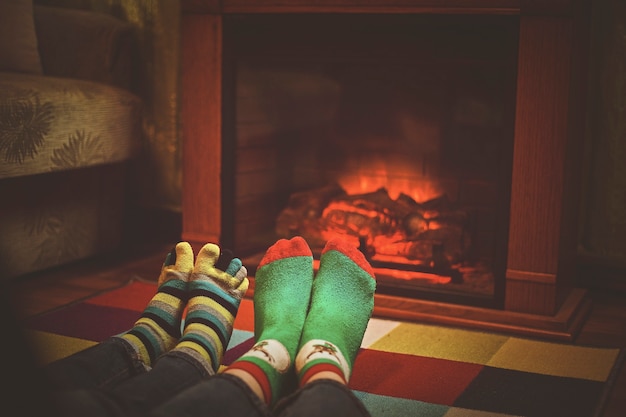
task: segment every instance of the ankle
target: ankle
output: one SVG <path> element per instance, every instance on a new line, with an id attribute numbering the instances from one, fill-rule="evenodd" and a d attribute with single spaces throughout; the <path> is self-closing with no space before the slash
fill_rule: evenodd
<path id="1" fill-rule="evenodd" d="M 265 403 L 269 403 L 270 399 L 265 398 L 265 395 L 261 386 L 255 378 L 249 373 L 243 370 L 234 368 L 236 369 L 227 368 L 223 373 L 236 377 L 249 387 L 254 394 Z"/>
<path id="2" fill-rule="evenodd" d="M 309 378 L 303 385 L 303 387 L 315 381 L 322 380 L 332 380 L 340 383 L 344 385 L 348 385 L 346 380 L 336 373 L 328 371 L 321 371 L 314 375 Z"/>

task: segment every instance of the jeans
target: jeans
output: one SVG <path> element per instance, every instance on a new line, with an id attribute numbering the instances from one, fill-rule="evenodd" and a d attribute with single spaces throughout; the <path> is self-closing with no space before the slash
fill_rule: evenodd
<path id="1" fill-rule="evenodd" d="M 166 417 L 215 417 L 219 416 L 256 417 L 294 417 L 325 416 L 366 417 L 370 416 L 359 399 L 345 386 L 332 380 L 321 380 L 308 384 L 281 400 L 273 411 L 239 378 L 226 374 L 209 375 L 205 370 L 184 354 L 171 352 L 161 357 L 152 369 L 145 368 L 131 347 L 122 339 L 112 338 L 97 345 L 48 365 L 46 370 L 52 385 L 54 400 L 60 411 L 60 416 L 93 416 L 100 417 L 135 416 Z"/>

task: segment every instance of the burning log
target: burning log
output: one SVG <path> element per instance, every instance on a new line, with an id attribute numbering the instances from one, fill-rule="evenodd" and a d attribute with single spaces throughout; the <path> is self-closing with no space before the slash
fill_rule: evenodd
<path id="1" fill-rule="evenodd" d="M 385 259 L 385 262 L 402 263 L 424 266 L 433 271 L 450 271 L 451 266 L 466 259 L 470 244 L 467 222 L 467 213 L 457 207 L 444 195 L 423 203 L 418 203 L 407 195 L 402 194 L 395 200 L 390 197 L 386 189 L 382 188 L 374 192 L 356 195 L 348 195 L 338 184 L 292 195 L 288 205 L 280 214 L 277 220 L 276 229 L 279 236 L 287 238 L 298 234 L 304 236 L 313 245 L 322 246 L 330 236 L 338 234 L 353 238 L 359 241 L 364 252 L 372 260 Z"/>
<path id="2" fill-rule="evenodd" d="M 333 184 L 328 186 L 304 192 L 293 193 L 290 197 L 287 206 L 279 215 L 276 221 L 276 232 L 278 236 L 288 238 L 297 235 L 301 235 L 307 239 L 312 246 L 324 246 L 323 227 L 320 221 L 323 211 L 333 199 L 345 197 L 346 193 L 338 184 Z"/>

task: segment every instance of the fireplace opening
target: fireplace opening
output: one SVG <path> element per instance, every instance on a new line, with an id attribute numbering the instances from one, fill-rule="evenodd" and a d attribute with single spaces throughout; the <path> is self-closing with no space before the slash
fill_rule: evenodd
<path id="1" fill-rule="evenodd" d="M 377 292 L 499 308 L 503 305 L 511 179 L 519 17 L 514 16 L 436 15 L 293 15 L 225 15 L 224 22 L 222 220 L 223 244 L 242 254 L 252 276 L 266 248 L 277 239 L 301 235 L 307 239 L 317 260 L 326 240 L 337 233 L 355 241 L 374 266 L 378 282 Z"/>

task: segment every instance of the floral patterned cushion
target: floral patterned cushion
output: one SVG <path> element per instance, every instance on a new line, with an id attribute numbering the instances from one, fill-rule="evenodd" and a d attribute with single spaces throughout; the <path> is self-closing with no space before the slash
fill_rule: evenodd
<path id="1" fill-rule="evenodd" d="M 119 163 L 76 170 L 55 172 L 47 174 L 8 178 L 0 181 L 0 189 L 4 195 L 0 208 L 0 282 L 5 279 L 12 279 L 25 274 L 76 261 L 117 249 L 122 241 L 127 189 L 127 171 L 125 163 Z"/>
<path id="2" fill-rule="evenodd" d="M 0 72 L 0 178 L 6 178 L 113 163 L 123 161 L 135 154 L 139 147 L 141 101 L 133 94 L 125 90 L 107 85 L 83 80 Z"/>

